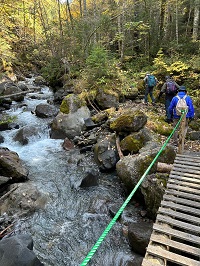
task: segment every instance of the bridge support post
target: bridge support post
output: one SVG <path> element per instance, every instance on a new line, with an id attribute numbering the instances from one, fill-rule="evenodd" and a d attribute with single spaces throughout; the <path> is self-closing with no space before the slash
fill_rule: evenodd
<path id="1" fill-rule="evenodd" d="M 178 153 L 181 154 L 184 152 L 184 147 L 185 139 L 187 131 L 187 125 L 186 114 L 185 114 L 181 122 L 179 132 L 179 138 L 178 149 Z"/>

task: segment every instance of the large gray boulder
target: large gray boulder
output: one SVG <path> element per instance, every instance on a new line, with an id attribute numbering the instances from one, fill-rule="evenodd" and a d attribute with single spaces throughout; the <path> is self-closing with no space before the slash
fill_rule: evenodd
<path id="1" fill-rule="evenodd" d="M 31 236 L 27 234 L 24 234 L 20 235 L 16 235 L 11 237 L 5 238 L 0 241 L 0 265 L 3 266 L 41 266 L 43 265 L 36 256 L 33 251 L 33 241 Z"/>
<path id="2" fill-rule="evenodd" d="M 90 111 L 88 107 L 86 106 L 82 106 L 74 112 L 73 113 L 65 114 L 61 112 L 55 117 L 51 126 L 51 132 L 50 134 L 51 138 L 55 138 L 55 139 L 59 138 L 63 139 L 67 138 L 72 139 L 76 136 L 80 136 L 82 131 L 85 129 L 85 119 L 88 119 L 90 116 Z"/>

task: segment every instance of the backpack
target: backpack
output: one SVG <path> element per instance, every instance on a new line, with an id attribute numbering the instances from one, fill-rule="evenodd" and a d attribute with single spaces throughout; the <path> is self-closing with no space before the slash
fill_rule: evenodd
<path id="1" fill-rule="evenodd" d="M 154 76 L 153 75 L 149 75 L 147 78 L 147 83 L 148 87 L 154 87 L 157 83 L 157 82 Z"/>
<path id="2" fill-rule="evenodd" d="M 176 90 L 176 86 L 174 82 L 175 81 L 170 80 L 172 81 L 168 81 L 166 84 L 166 93 L 172 95 L 176 94 L 177 88 Z"/>
<path id="3" fill-rule="evenodd" d="M 176 96 L 178 99 L 178 101 L 176 105 L 176 111 L 177 115 L 182 115 L 182 111 L 185 110 L 186 110 L 186 114 L 188 112 L 188 108 L 185 98 L 186 100 L 187 95 L 186 95 L 182 98 L 181 99 L 178 95 Z"/>

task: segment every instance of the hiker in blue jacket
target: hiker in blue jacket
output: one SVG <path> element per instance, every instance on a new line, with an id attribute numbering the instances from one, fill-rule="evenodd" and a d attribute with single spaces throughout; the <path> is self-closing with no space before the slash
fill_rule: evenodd
<path id="1" fill-rule="evenodd" d="M 168 109 L 172 99 L 177 93 L 180 86 L 169 76 L 166 76 L 165 79 L 165 83 L 164 83 L 158 96 L 158 99 L 159 101 L 163 93 L 165 93 L 165 105 L 166 117 L 165 121 L 168 123 L 174 122 L 173 121 L 171 114 L 172 113 L 169 113 Z"/>
<path id="2" fill-rule="evenodd" d="M 175 126 L 180 118 L 180 114 L 179 116 L 176 111 L 176 106 L 178 102 L 178 95 L 181 99 L 182 98 L 186 95 L 186 96 L 185 100 L 188 107 L 188 111 L 186 115 L 186 127 L 185 125 L 186 130 L 185 134 L 186 134 L 188 126 L 188 122 L 192 120 L 194 117 L 194 108 L 192 100 L 188 94 L 187 96 L 187 91 L 185 86 L 180 86 L 178 92 L 177 96 L 173 96 L 173 98 L 168 109 L 169 113 L 173 116 L 174 126 Z M 174 140 L 176 143 L 177 144 L 178 137 L 178 133 L 177 130 L 174 134 Z"/>
<path id="3" fill-rule="evenodd" d="M 148 105 L 148 93 L 150 97 L 151 98 L 153 106 L 155 103 L 155 99 L 153 95 L 153 89 L 156 85 L 158 81 L 157 80 L 155 77 L 155 76 L 148 72 L 147 74 L 146 72 L 146 75 L 144 79 L 145 89 L 144 104 Z"/>

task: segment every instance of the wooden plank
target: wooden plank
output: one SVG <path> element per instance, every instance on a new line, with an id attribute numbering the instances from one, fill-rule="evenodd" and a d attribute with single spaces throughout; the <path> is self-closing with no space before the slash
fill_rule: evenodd
<path id="1" fill-rule="evenodd" d="M 190 215 L 180 212 L 172 210 L 168 208 L 163 207 L 159 207 L 158 212 L 158 213 L 174 217 L 175 218 L 176 218 L 190 222 L 193 224 L 195 224 L 199 225 L 200 223 L 200 218 L 195 216 Z"/>
<path id="2" fill-rule="evenodd" d="M 192 173 L 184 173 L 180 171 L 176 171 L 172 170 L 170 174 L 171 175 L 172 174 L 181 176 L 186 177 L 196 178 L 200 178 L 200 175 L 196 175 Z"/>
<path id="3" fill-rule="evenodd" d="M 193 255 L 200 256 L 200 249 L 189 245 L 178 242 L 175 241 L 163 236 L 164 235 L 157 235 L 153 233 L 151 236 L 150 241 L 152 241 L 163 245 L 168 246 L 172 248 L 174 248 L 178 250 L 183 251 L 186 253 L 192 254 Z"/>
<path id="4" fill-rule="evenodd" d="M 185 186 L 193 188 L 195 188 L 199 189 L 200 187 L 200 185 L 198 184 L 193 183 L 189 182 L 187 182 L 179 180 L 169 178 L 168 181 L 168 183 L 173 184 L 182 185 L 180 186 Z"/>
<path id="5" fill-rule="evenodd" d="M 194 159 L 200 159 L 200 156 L 194 156 L 194 154 L 191 155 L 187 154 L 176 154 L 176 157 L 185 158 L 191 159 L 189 158 Z"/>
<path id="6" fill-rule="evenodd" d="M 177 154 L 176 158 L 175 159 L 175 160 L 178 159 L 185 161 L 200 162 L 200 157 L 196 157 L 188 156 L 184 155 L 186 156 L 181 156 Z"/>
<path id="7" fill-rule="evenodd" d="M 198 171 L 200 171 L 200 167 L 199 166 L 185 165 L 187 164 L 174 163 L 173 165 L 173 169 L 177 168 L 175 167 L 180 167 L 184 169 L 182 170 L 188 171 L 190 169 Z"/>
<path id="8" fill-rule="evenodd" d="M 179 203 L 190 206 L 198 208 L 200 208 L 200 202 L 196 202 L 194 201 L 181 198 L 173 196 L 166 194 L 164 194 L 163 197 L 164 200 L 167 201 L 171 201 L 175 203 Z"/>
<path id="9" fill-rule="evenodd" d="M 167 188 L 169 189 L 173 189 L 186 192 L 195 194 L 200 195 L 200 190 L 186 187 L 178 185 L 174 185 L 169 183 L 169 185 L 167 182 Z"/>
<path id="10" fill-rule="evenodd" d="M 194 169 L 192 168 L 191 170 L 188 166 L 184 168 L 183 168 L 179 166 L 174 165 L 173 168 L 173 170 L 177 171 L 177 170 L 185 173 L 189 173 L 198 174 L 199 175 L 200 174 L 200 170 Z"/>
<path id="11" fill-rule="evenodd" d="M 156 220 L 157 221 L 163 222 L 169 225 L 174 226 L 177 228 L 178 226 L 178 228 L 186 230 L 191 232 L 198 233 L 199 233 L 199 226 L 188 224 L 190 223 L 180 222 L 182 221 L 177 221 L 177 220 L 160 214 L 158 214 Z"/>
<path id="12" fill-rule="evenodd" d="M 196 201 L 200 201 L 200 196 L 188 193 L 186 193 L 184 192 L 171 189 L 166 189 L 165 192 L 165 194 L 168 194 L 173 195 L 178 197 L 182 197 L 186 199 L 192 199 Z"/>
<path id="13" fill-rule="evenodd" d="M 174 237 L 178 239 L 185 240 L 189 242 L 194 243 L 199 245 L 200 243 L 200 237 L 192 234 L 190 233 L 180 231 L 169 227 L 170 226 L 163 225 L 156 223 L 154 223 L 153 228 L 153 230 L 162 234 L 166 234 L 172 237 Z"/>
<path id="14" fill-rule="evenodd" d="M 200 215 L 200 213 L 199 209 L 194 208 L 185 206 L 183 205 L 170 202 L 166 201 L 161 201 L 161 206 L 170 208 L 173 209 L 171 208 L 178 210 L 179 210 L 192 214 L 196 215 Z"/>
<path id="15" fill-rule="evenodd" d="M 158 246 L 153 246 L 149 245 L 147 248 L 147 252 L 152 255 L 157 256 L 163 259 L 167 259 L 169 261 L 177 263 L 180 265 L 185 266 L 200 266 L 200 262 L 183 256 L 176 254 L 173 253 L 169 251 L 165 250 L 162 248 Z"/>
<path id="16" fill-rule="evenodd" d="M 142 262 L 142 266 L 155 266 L 155 263 L 149 259 L 144 258 Z M 157 264 L 158 266 L 160 265 L 158 264 Z"/>
<path id="17" fill-rule="evenodd" d="M 193 160 L 193 159 L 189 161 L 190 160 L 185 159 L 187 160 L 182 159 L 178 158 L 180 159 L 175 158 L 174 163 L 175 164 L 191 165 L 198 166 L 200 167 L 200 159 L 197 161 Z"/>
<path id="18" fill-rule="evenodd" d="M 167 180 L 172 179 L 183 181 L 188 181 L 188 182 L 192 181 L 194 183 L 199 184 L 200 187 L 200 177 L 199 175 L 199 179 L 198 179 L 191 177 L 185 177 L 180 175 L 180 176 L 174 174 L 170 174 L 169 179 Z"/>

